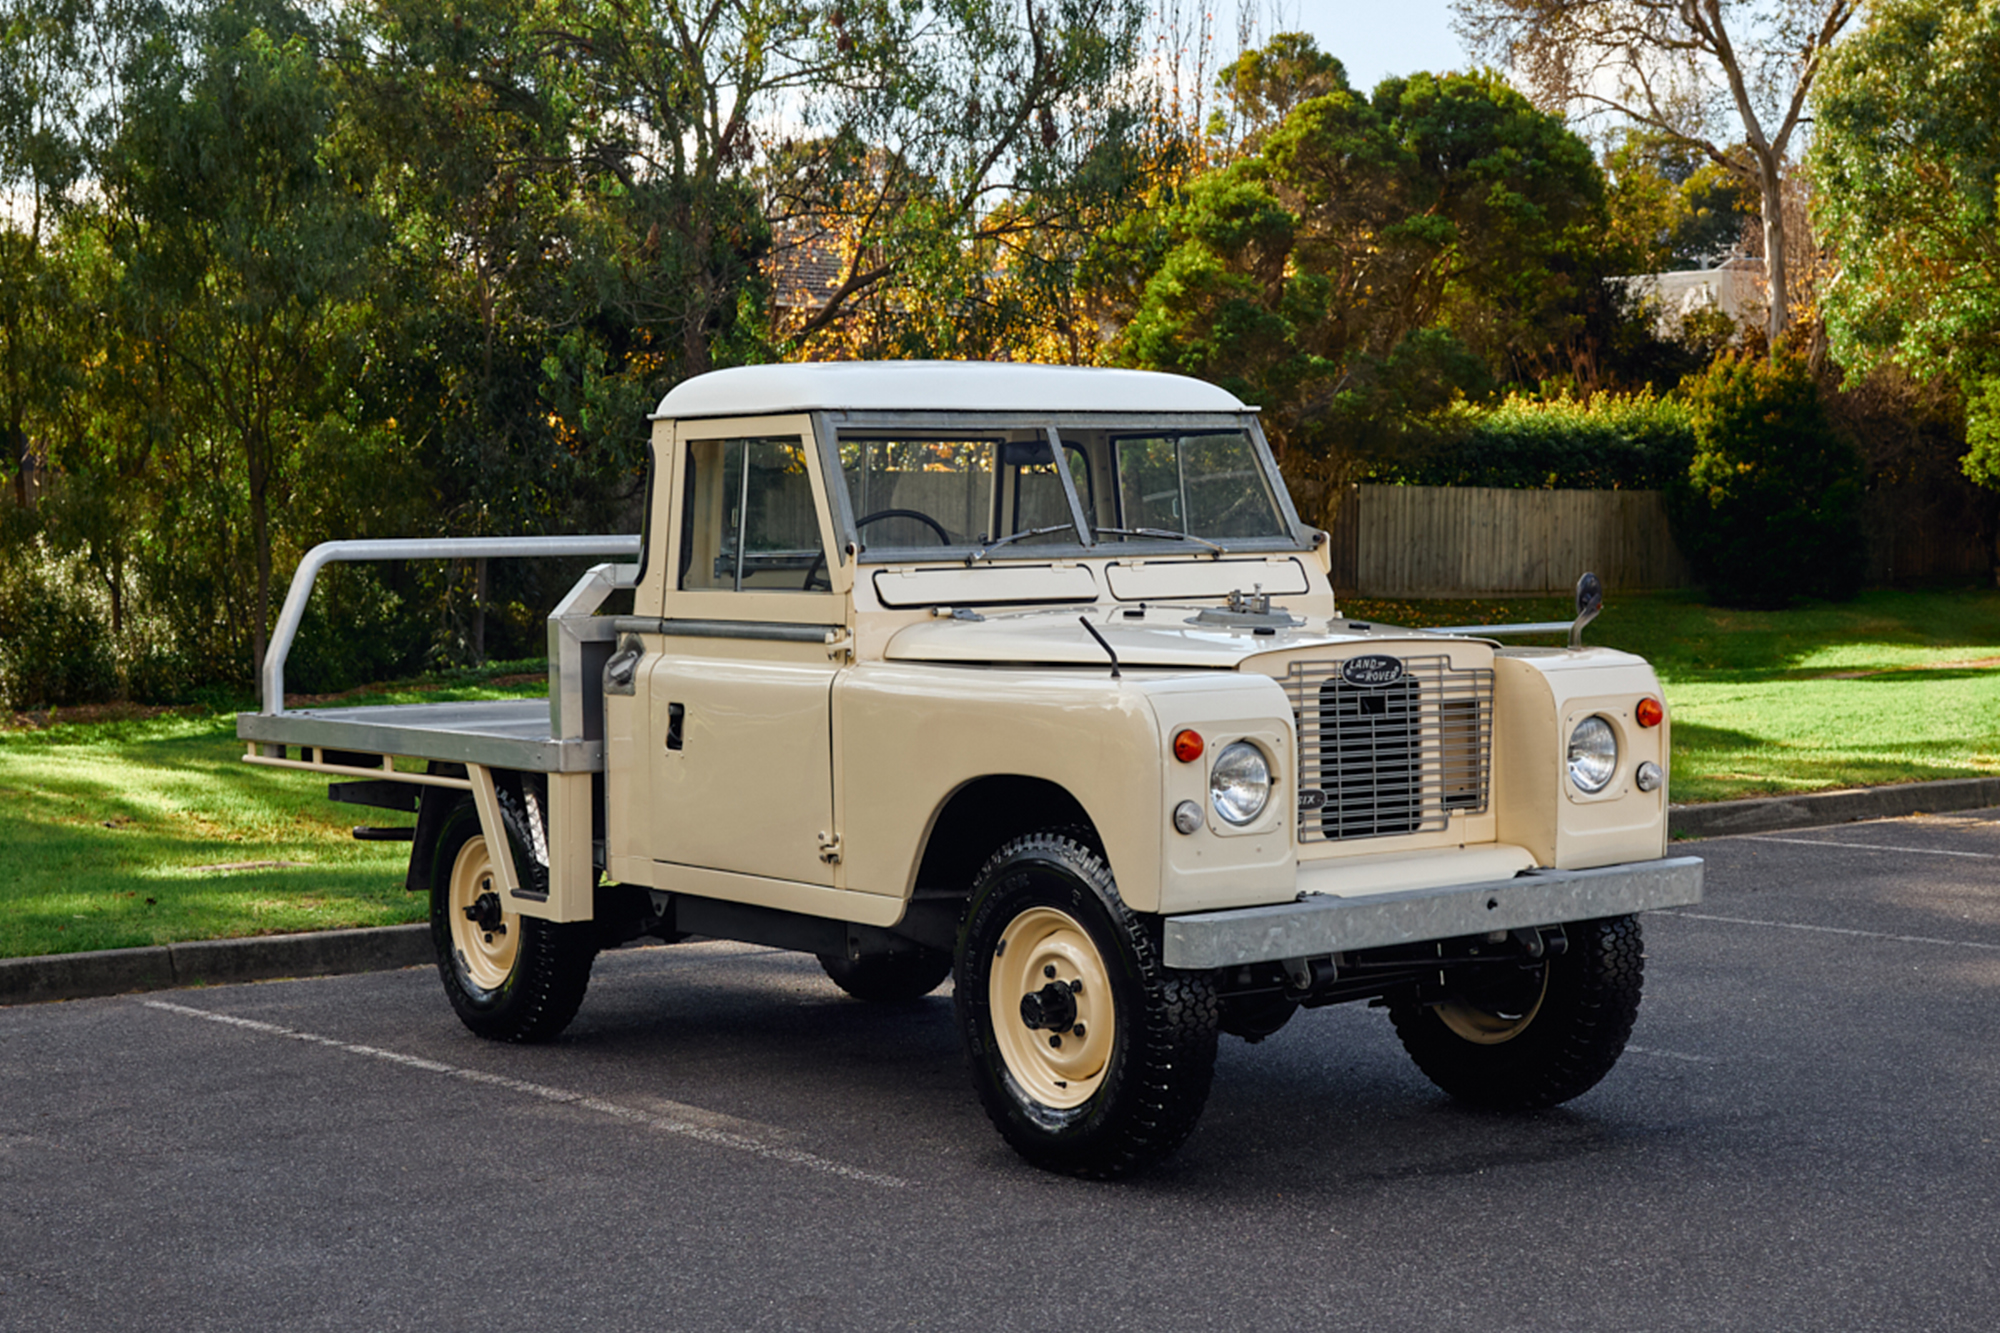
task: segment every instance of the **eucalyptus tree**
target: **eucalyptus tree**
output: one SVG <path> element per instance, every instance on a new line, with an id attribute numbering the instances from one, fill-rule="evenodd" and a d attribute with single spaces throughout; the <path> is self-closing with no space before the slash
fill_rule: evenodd
<path id="1" fill-rule="evenodd" d="M 85 165 L 84 123 L 88 116 L 87 60 L 89 0 L 0 0 L 0 469 L 10 474 L 16 511 L 28 510 L 37 460 L 46 458 L 47 444 L 39 436 L 67 378 L 65 320 L 71 307 L 61 257 L 51 249 Z M 23 532 L 33 526 L 21 515 L 0 529 Z"/>
<path id="2" fill-rule="evenodd" d="M 336 136 L 339 103 L 321 65 L 321 25 L 288 0 L 223 0 L 210 9 L 165 18 L 137 63 L 98 177 L 111 217 L 108 233 L 132 319 L 165 360 L 179 414 L 174 440 L 178 472 L 161 544 L 182 554 L 162 567 L 165 597 L 208 602 L 237 644 L 248 641 L 251 662 L 261 659 L 270 618 L 274 562 L 296 466 L 313 433 L 347 406 L 346 382 L 365 344 L 367 278 L 383 231 L 363 176 Z"/>
<path id="3" fill-rule="evenodd" d="M 1789 322 L 1791 294 L 1784 203 L 1785 173 L 1803 125 L 1812 88 L 1833 47 L 1863 7 L 1858 0 L 1454 0 L 1460 31 L 1476 54 L 1510 68 L 1543 107 L 1608 112 L 1702 154 L 1755 190 L 1760 202 L 1768 304 L 1766 334 L 1774 347 Z"/>

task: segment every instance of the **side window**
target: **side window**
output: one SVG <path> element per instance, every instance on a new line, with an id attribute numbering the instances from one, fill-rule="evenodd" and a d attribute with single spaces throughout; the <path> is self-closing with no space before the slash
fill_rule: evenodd
<path id="1" fill-rule="evenodd" d="M 801 591 L 816 566 L 824 570 L 824 555 L 803 446 L 797 437 L 693 440 L 687 446 L 681 532 L 681 565 L 678 585 L 682 590 Z"/>

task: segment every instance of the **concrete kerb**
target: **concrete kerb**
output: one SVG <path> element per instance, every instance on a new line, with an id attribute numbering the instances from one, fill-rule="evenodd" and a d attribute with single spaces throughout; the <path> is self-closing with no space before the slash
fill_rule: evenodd
<path id="1" fill-rule="evenodd" d="M 1678 839 L 1752 834 L 1921 814 L 2000 807 L 2000 777 L 1981 777 L 1670 807 L 1669 836 Z"/>
<path id="2" fill-rule="evenodd" d="M 201 985 L 389 970 L 434 962 L 427 924 L 195 942 L 152 947 L 0 960 L 0 1006 L 101 996 Z M 1928 813 L 2000 807 L 2000 776 L 1670 807 L 1670 836 L 1685 839 L 1769 832 Z"/>
<path id="3" fill-rule="evenodd" d="M 434 962 L 428 924 L 202 941 L 158 946 L 0 960 L 0 1006 L 205 985 L 389 970 Z"/>

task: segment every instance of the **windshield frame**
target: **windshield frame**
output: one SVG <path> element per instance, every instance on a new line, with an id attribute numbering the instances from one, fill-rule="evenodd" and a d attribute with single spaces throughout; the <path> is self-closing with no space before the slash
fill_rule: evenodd
<path id="1" fill-rule="evenodd" d="M 1300 519 L 1255 413 L 1141 413 L 1137 412 L 1078 413 L 907 411 L 813 412 L 814 427 L 842 564 L 855 557 L 860 564 L 961 563 L 981 549 L 978 543 L 870 548 L 856 531 L 847 477 L 840 460 L 841 435 L 936 431 L 966 438 L 1037 431 L 1047 436 L 1058 460 L 1056 469 L 1080 540 L 1038 540 L 999 547 L 979 559 L 978 565 L 1109 556 L 1152 559 L 1163 557 L 1215 558 L 1211 543 L 1229 554 L 1311 550 L 1314 533 Z M 1128 537 L 1098 542 L 1091 535 L 1092 524 L 1063 453 L 1065 429 L 1103 432 L 1108 436 L 1241 432 L 1251 440 L 1253 454 L 1287 533 L 1256 537 L 1214 537 L 1199 533 L 1200 543 L 1178 537 Z"/>

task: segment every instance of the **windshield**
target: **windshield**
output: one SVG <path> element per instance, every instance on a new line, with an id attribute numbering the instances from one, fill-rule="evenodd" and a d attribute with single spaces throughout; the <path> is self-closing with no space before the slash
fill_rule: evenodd
<path id="1" fill-rule="evenodd" d="M 1150 429 L 1128 418 L 1124 422 L 997 430 L 846 427 L 838 434 L 837 451 L 856 534 L 866 558 L 990 551 L 990 558 L 1029 558 L 1045 548 L 1122 544 L 1216 552 L 1234 545 L 1262 549 L 1295 541 L 1287 508 L 1273 489 L 1261 440 L 1242 427 L 1211 426 L 1181 430 Z"/>
<path id="2" fill-rule="evenodd" d="M 1074 516 L 1047 432 L 1032 430 L 979 436 L 929 432 L 912 435 L 842 435 L 838 452 L 859 537 L 868 548 L 978 547 L 1010 537 L 1023 546 L 1051 542 L 1073 545 L 1079 543 Z M 1057 532 L 1028 535 L 1053 526 Z"/>
<path id="3" fill-rule="evenodd" d="M 1269 489 L 1252 444 L 1242 431 L 1211 433 L 1120 437 L 1114 441 L 1119 503 L 1118 522 L 1104 526 L 1132 529 L 1159 529 L 1212 539 L 1287 536 L 1287 524 Z"/>

